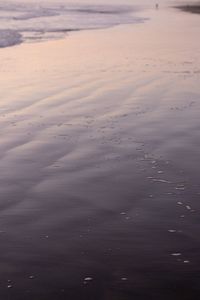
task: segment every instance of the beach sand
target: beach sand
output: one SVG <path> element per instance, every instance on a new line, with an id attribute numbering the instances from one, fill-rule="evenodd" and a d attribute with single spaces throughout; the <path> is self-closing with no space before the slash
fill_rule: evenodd
<path id="1" fill-rule="evenodd" d="M 33 44 L 25 44 L 0 50 L 0 84 L 1 88 L 0 109 L 0 171 L 0 261 L 0 299 L 19 300 L 31 299 L 35 300 L 82 299 L 87 300 L 196 299 L 200 296 L 199 279 L 200 260 L 199 253 L 200 246 L 199 229 L 200 165 L 200 118 L 200 63 L 199 50 L 200 16 L 170 8 L 140 12 L 142 16 L 149 19 L 142 24 L 123 25 L 107 29 L 76 32 L 68 35 L 67 39 Z"/>

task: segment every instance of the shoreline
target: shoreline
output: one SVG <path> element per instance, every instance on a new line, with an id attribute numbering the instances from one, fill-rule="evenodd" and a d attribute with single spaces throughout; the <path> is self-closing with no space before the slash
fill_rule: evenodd
<path id="1" fill-rule="evenodd" d="M 67 33 L 75 31 L 100 29 L 107 28 L 123 24 L 132 24 L 145 21 L 136 17 L 137 12 L 142 9 L 141 7 L 120 5 L 90 5 L 89 9 L 86 5 L 73 5 L 75 6 L 66 5 L 55 7 L 50 5 L 41 4 L 40 9 L 32 3 L 32 7 L 30 2 L 28 6 L 15 6 L 13 1 L 13 8 L 9 11 L 9 4 L 1 7 L 1 13 L 0 46 L 1 48 L 11 46 L 25 42 L 27 43 L 33 41 L 37 42 L 62 38 L 64 38 Z M 13 18 L 5 17 L 6 14 L 13 9 Z M 35 18 L 39 18 L 38 22 L 34 22 Z M 47 19 L 42 20 L 42 16 Z M 32 13 L 30 13 L 31 7 L 32 9 Z M 22 14 L 26 11 L 26 15 Z M 34 23 L 30 26 L 30 22 Z"/>

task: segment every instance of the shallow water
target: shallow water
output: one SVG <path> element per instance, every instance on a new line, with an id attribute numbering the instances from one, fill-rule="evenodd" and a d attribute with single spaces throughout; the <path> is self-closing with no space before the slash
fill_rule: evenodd
<path id="1" fill-rule="evenodd" d="M 63 41 L 23 45 L 14 48 L 1 49 L 1 77 L 0 128 L 1 132 L 0 149 L 0 198 L 0 235 L 1 243 L 0 294 L 2 299 L 16 300 L 35 299 L 39 300 L 76 299 L 122 300 L 143 299 L 198 299 L 200 294 L 199 285 L 199 196 L 200 192 L 199 177 L 199 129 L 200 91 L 199 82 L 200 70 L 198 33 L 200 18 L 172 10 L 146 11 L 151 21 L 137 26 L 125 26 L 104 30 L 78 33 Z"/>
<path id="2" fill-rule="evenodd" d="M 105 28 L 122 24 L 137 23 L 143 22 L 144 18 L 138 18 L 134 13 L 139 10 L 139 6 L 128 5 L 102 4 L 98 3 L 90 4 L 73 4 L 68 1 L 63 1 L 59 2 L 53 1 L 47 1 L 39 3 L 30 2 L 26 3 L 22 1 L 0 1 L 0 48 L 11 46 L 25 42 L 39 42 L 54 39 L 58 39 L 66 37 L 69 32 L 74 31 L 93 29 Z"/>

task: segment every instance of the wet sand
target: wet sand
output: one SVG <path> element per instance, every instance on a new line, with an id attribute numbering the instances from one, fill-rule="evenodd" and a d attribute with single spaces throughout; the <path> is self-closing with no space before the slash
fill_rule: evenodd
<path id="1" fill-rule="evenodd" d="M 187 5 L 177 6 L 177 8 L 182 10 L 186 12 L 198 14 L 200 13 L 200 4 L 194 4 L 192 5 Z"/>
<path id="2" fill-rule="evenodd" d="M 199 165 L 200 127 L 200 70 L 199 45 L 200 21 L 199 16 L 172 9 L 160 9 L 156 11 L 147 11 L 140 14 L 150 19 L 143 24 L 125 25 L 103 30 L 79 32 L 70 35 L 64 40 L 22 45 L 0 50 L 1 71 L 0 126 L 1 133 L 0 146 L 0 237 L 1 241 L 0 254 L 0 299 L 19 300 L 58 300 L 62 299 L 97 300 L 196 299 L 200 296 L 199 279 L 200 261 L 199 252 L 200 248 L 199 225 L 200 169 Z"/>

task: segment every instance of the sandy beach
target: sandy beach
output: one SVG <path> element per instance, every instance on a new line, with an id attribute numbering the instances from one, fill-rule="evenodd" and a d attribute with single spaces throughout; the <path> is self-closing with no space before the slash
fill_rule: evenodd
<path id="1" fill-rule="evenodd" d="M 143 11 L 137 14 L 147 20 L 143 23 L 122 25 L 100 30 L 87 30 L 68 34 L 65 39 L 19 45 L 0 49 L 0 128 L 1 132 L 0 145 L 0 261 L 0 299 L 5 300 L 134 300 L 186 300 L 198 299 L 200 295 L 199 279 L 200 259 L 199 217 L 200 177 L 200 117 L 200 59 L 199 52 L 200 16 L 172 8 L 162 8 Z"/>

